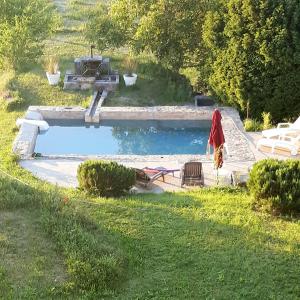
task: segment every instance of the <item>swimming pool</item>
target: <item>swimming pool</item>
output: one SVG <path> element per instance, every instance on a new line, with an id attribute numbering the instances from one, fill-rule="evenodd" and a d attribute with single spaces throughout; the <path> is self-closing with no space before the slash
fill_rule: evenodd
<path id="1" fill-rule="evenodd" d="M 51 128 L 46 132 L 39 134 L 36 141 L 35 152 L 44 155 L 66 155 L 70 154 L 81 155 L 170 155 L 193 154 L 205 154 L 211 121 L 201 120 L 202 121 L 186 120 L 108 120 L 101 121 L 99 125 L 91 124 L 87 124 L 82 121 L 57 121 L 47 120 Z"/>

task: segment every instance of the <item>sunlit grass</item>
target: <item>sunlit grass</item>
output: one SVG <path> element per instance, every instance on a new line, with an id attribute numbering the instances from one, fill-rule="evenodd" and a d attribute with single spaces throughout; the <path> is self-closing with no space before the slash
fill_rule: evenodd
<path id="1" fill-rule="evenodd" d="M 14 112 L 0 111 L 0 299 L 67 299 L 289 299 L 300 298 L 300 220 L 276 218 L 264 213 L 258 213 L 252 210 L 250 197 L 245 191 L 224 189 L 212 190 L 205 189 L 187 193 L 168 193 L 161 195 L 141 195 L 115 199 L 94 198 L 76 190 L 59 188 L 36 179 L 33 175 L 16 164 L 11 149 L 17 130 L 15 124 L 16 119 L 23 115 L 29 105 L 87 105 L 92 91 L 64 91 L 61 86 L 50 87 L 40 63 L 8 78 L 24 100 L 24 105 Z M 165 83 L 154 76 L 152 58 L 148 58 L 140 73 L 140 77 L 136 87 L 128 89 L 122 83 L 119 90 L 108 99 L 107 105 L 141 105 L 174 104 L 171 98 L 165 98 Z M 47 43 L 45 54 L 56 53 L 60 58 L 60 68 L 63 73 L 72 67 L 74 57 L 89 54 L 89 47 L 82 34 L 82 28 L 72 21 L 72 26 L 62 28 L 56 37 Z M 121 71 L 124 51 L 103 53 L 112 57 L 112 67 Z M 73 5 L 85 5 L 86 1 L 72 1 Z M 12 176 L 28 185 L 23 185 L 8 176 Z M 5 171 L 8 175 L 1 174 L 1 170 Z"/>
<path id="2" fill-rule="evenodd" d="M 296 299 L 300 291 L 298 280 L 300 273 L 300 221 L 275 218 L 267 214 L 257 213 L 251 209 L 251 199 L 244 191 L 225 189 L 198 190 L 187 193 L 168 193 L 161 195 L 140 195 L 117 199 L 107 199 L 90 197 L 78 191 L 55 189 L 49 185 L 41 185 L 33 179 L 26 179 L 37 188 L 31 189 L 0 178 L 1 188 L 0 207 L 12 210 L 18 216 L 21 207 L 25 208 L 22 218 L 36 219 L 46 231 L 63 255 L 60 259 L 74 253 L 81 259 L 94 259 L 91 254 L 100 251 L 110 251 L 115 258 L 107 266 L 109 271 L 121 259 L 118 274 L 115 278 L 113 290 L 103 289 L 96 291 L 86 290 L 85 295 L 98 295 L 109 294 L 111 298 L 124 299 L 147 299 L 151 298 L 168 299 L 228 298 L 232 299 L 275 298 Z M 72 274 L 60 269 L 59 275 L 64 279 L 56 284 L 55 293 L 75 295 L 79 292 L 72 287 Z M 32 261 L 46 285 L 40 292 L 50 296 L 51 277 L 44 278 L 45 265 L 39 261 Z M 4 279 L 13 284 L 16 279 L 14 274 L 6 271 Z M 6 244 L 6 237 L 9 233 L 4 230 L 1 236 L 2 244 Z M 92 279 L 93 273 L 89 273 L 82 283 Z M 46 236 L 37 230 L 34 234 L 41 238 Z M 31 238 L 31 232 L 25 228 L 24 234 Z M 22 269 L 18 276 L 26 276 Z M 51 255 L 46 254 L 46 258 L 51 260 Z M 93 248 L 93 252 L 82 249 Z M 25 288 L 30 287 L 24 280 Z M 89 253 L 88 257 L 84 258 L 84 253 Z M 33 278 L 36 271 L 32 271 Z M 43 251 L 39 248 L 35 251 Z"/>

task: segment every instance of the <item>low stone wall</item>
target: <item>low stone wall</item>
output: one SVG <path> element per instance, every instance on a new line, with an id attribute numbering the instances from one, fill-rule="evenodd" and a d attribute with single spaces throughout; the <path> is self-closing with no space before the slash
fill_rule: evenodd
<path id="1" fill-rule="evenodd" d="M 205 107 L 183 106 L 156 106 L 152 107 L 101 107 L 100 114 L 100 119 L 120 119 L 124 120 L 128 119 L 133 120 L 197 120 L 210 120 L 214 109 L 213 107 Z"/>
<path id="2" fill-rule="evenodd" d="M 174 106 L 138 107 L 103 107 L 99 104 L 96 111 L 101 120 L 111 119 L 118 120 L 126 119 L 135 120 L 210 120 L 215 107 Z M 244 134 L 243 126 L 238 113 L 235 109 L 227 107 L 219 107 L 223 117 L 222 120 L 223 128 L 228 151 L 226 159 L 236 161 L 245 160 L 250 161 L 255 159 L 253 152 L 250 149 L 249 143 Z M 79 107 L 62 107 L 40 106 L 30 106 L 28 110 L 40 113 L 44 119 L 63 119 L 84 120 L 86 109 Z M 38 132 L 38 128 L 32 125 L 24 124 L 21 128 L 14 145 L 13 151 L 25 158 L 30 157 L 34 151 L 35 143 Z M 131 159 L 135 160 L 144 159 L 140 156 L 121 156 L 109 155 L 104 159 Z M 205 156 L 178 156 L 179 160 L 198 159 L 204 160 Z M 170 156 L 165 155 L 163 156 L 144 156 L 148 159 L 169 159 Z M 102 156 L 97 156 L 97 158 L 105 158 Z M 64 155 L 58 157 L 69 157 Z"/>
<path id="3" fill-rule="evenodd" d="M 86 109 L 83 108 L 78 106 L 65 107 L 59 106 L 30 106 L 27 110 L 32 111 L 39 112 L 43 117 L 43 119 L 67 119 L 80 120 L 84 120 Z"/>
<path id="4" fill-rule="evenodd" d="M 22 158 L 29 158 L 31 157 L 35 147 L 36 140 L 38 133 L 38 126 L 24 123 L 22 125 L 13 145 L 13 152 L 18 155 Z"/>

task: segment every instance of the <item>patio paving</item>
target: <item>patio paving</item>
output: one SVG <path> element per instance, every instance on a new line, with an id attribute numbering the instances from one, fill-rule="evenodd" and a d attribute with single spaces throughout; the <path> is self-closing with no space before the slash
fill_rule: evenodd
<path id="1" fill-rule="evenodd" d="M 80 159 L 36 159 L 34 160 L 24 160 L 20 162 L 21 166 L 33 173 L 36 177 L 54 184 L 65 187 L 78 187 L 78 182 L 76 177 L 78 165 L 84 161 Z M 190 189 L 195 187 L 187 187 L 181 188 L 180 171 L 174 172 L 174 177 L 170 175 L 165 176 L 165 182 L 160 179 L 151 184 L 149 188 L 145 189 L 140 186 L 137 186 L 136 192 L 143 192 L 160 193 L 166 191 L 174 192 L 177 191 L 182 191 Z M 122 162 L 125 166 L 139 168 L 148 167 L 152 168 L 157 167 L 164 167 L 168 169 L 181 169 L 183 164 L 177 161 L 157 162 L 148 161 L 146 166 L 144 162 Z M 204 180 L 206 186 L 211 186 L 216 184 L 215 172 L 213 169 L 213 162 L 203 162 Z M 230 178 L 229 177 L 228 169 L 237 169 L 234 164 L 226 163 L 227 168 L 220 171 L 220 177 L 225 179 L 224 183 L 229 183 Z M 243 167 L 247 169 L 248 164 Z M 243 169 L 239 165 L 239 170 Z"/>
<path id="2" fill-rule="evenodd" d="M 21 166 L 31 172 L 37 177 L 56 185 L 69 188 L 73 188 L 78 186 L 76 175 L 78 166 L 85 159 L 75 158 L 45 158 L 47 159 L 40 158 L 19 161 Z M 243 174 L 247 174 L 252 165 L 257 161 L 262 159 L 269 158 L 287 159 L 288 158 L 300 159 L 299 155 L 295 157 L 278 155 L 259 151 L 255 147 L 257 140 L 261 137 L 261 133 L 243 133 L 249 145 L 248 150 L 255 159 L 249 160 L 236 160 L 230 156 L 224 162 L 222 169 L 219 169 L 219 185 L 231 185 L 231 172 L 236 171 Z M 185 191 L 196 187 L 181 187 L 180 171 L 177 171 L 174 176 L 170 175 L 165 176 L 165 183 L 161 179 L 156 181 L 147 189 L 137 186 L 134 192 L 141 193 L 161 193 L 166 191 L 170 192 Z M 141 157 L 141 160 L 131 160 L 117 161 L 127 166 L 139 168 L 148 167 L 152 168 L 157 167 L 163 167 L 169 169 L 181 169 L 184 163 L 176 158 L 174 160 L 170 159 L 166 160 L 158 161 L 145 160 L 145 157 Z M 203 161 L 204 183 L 207 187 L 217 185 L 217 178 L 212 159 Z"/>

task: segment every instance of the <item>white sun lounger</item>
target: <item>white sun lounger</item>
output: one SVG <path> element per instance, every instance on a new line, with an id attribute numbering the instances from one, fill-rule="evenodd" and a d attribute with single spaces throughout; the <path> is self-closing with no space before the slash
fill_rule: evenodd
<path id="1" fill-rule="evenodd" d="M 263 138 L 264 137 L 269 138 L 273 138 L 277 136 L 281 136 L 289 134 L 300 134 L 300 115 L 297 120 L 293 123 L 279 123 L 276 128 L 265 130 L 262 131 Z"/>
<path id="2" fill-rule="evenodd" d="M 271 153 L 274 153 L 276 149 L 280 148 L 283 149 L 289 150 L 291 153 L 291 155 L 297 155 L 299 150 L 300 137 L 300 133 L 297 137 L 285 136 L 281 136 L 277 139 L 264 138 L 260 139 L 257 143 L 257 148 L 258 150 L 261 146 L 270 147 L 271 149 Z"/>

